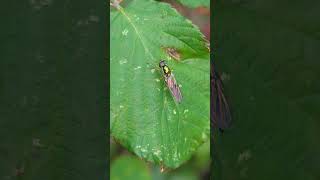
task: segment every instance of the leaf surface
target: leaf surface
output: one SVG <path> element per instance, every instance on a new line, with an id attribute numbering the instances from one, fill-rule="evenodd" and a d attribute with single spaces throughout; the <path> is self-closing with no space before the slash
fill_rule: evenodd
<path id="1" fill-rule="evenodd" d="M 111 66 L 111 126 L 111 133 L 114 139 L 131 151 L 149 161 L 172 168 L 176 168 L 188 159 L 201 144 L 208 140 L 209 130 L 209 53 L 207 43 L 198 28 L 179 14 L 167 4 L 148 0 L 135 0 L 131 1 L 124 1 L 119 9 L 111 8 Z M 174 75 L 182 93 L 183 98 L 181 103 L 176 103 L 167 88 L 158 65 L 161 59 L 166 60 Z M 176 49 L 182 59 L 177 60 L 169 56 L 164 50 L 169 47 Z"/>

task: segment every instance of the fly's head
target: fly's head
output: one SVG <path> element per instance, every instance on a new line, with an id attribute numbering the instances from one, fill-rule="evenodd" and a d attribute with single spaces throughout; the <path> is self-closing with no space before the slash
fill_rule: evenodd
<path id="1" fill-rule="evenodd" d="M 167 66 L 166 62 L 163 60 L 162 59 L 159 63 L 159 67 L 162 68 L 166 66 Z"/>

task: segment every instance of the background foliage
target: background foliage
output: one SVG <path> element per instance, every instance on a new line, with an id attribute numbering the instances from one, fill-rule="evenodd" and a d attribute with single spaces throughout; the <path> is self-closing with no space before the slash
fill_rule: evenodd
<path id="1" fill-rule="evenodd" d="M 106 8 L 100 0 L 85 1 L 71 0 L 66 1 L 38 0 L 28 1 L 2 1 L 0 8 L 2 24 L 0 30 L 1 41 L 0 48 L 0 180 L 51 180 L 66 179 L 70 180 L 107 179 L 108 160 L 108 152 L 106 134 L 107 121 L 106 100 L 108 96 L 107 77 L 108 72 L 105 57 L 107 47 L 106 38 L 107 29 L 105 16 Z"/>
<path id="2" fill-rule="evenodd" d="M 290 179 L 295 180 L 308 179 L 312 180 L 319 179 L 320 145 L 319 140 L 320 134 L 320 116 L 319 112 L 320 102 L 320 86 L 318 82 L 320 75 L 320 63 L 318 56 L 320 50 L 319 35 L 319 3 L 315 4 L 310 1 L 292 2 L 267 1 L 262 0 L 258 1 L 221 1 L 215 4 L 214 15 L 215 31 L 215 57 L 217 65 L 224 79 L 226 93 L 231 100 L 234 123 L 233 128 L 221 135 L 216 134 L 215 145 L 214 149 L 216 166 L 212 169 L 216 179 L 230 180 L 235 179 Z"/>

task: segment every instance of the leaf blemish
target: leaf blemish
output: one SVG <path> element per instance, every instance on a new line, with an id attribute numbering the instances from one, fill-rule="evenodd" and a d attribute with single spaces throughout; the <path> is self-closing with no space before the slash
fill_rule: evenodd
<path id="1" fill-rule="evenodd" d="M 124 36 L 128 36 L 127 35 L 129 31 L 126 29 L 125 28 L 122 32 L 123 37 Z"/>
<path id="2" fill-rule="evenodd" d="M 123 59 L 119 61 L 119 63 L 120 65 L 125 64 L 128 62 L 127 59 Z"/>
<path id="3" fill-rule="evenodd" d="M 151 73 L 154 73 L 155 71 L 155 69 L 151 69 Z"/>
<path id="4" fill-rule="evenodd" d="M 172 58 L 177 61 L 180 61 L 181 60 L 181 56 L 179 51 L 177 49 L 170 47 L 166 48 L 164 48 L 166 52 L 169 57 L 169 59 L 173 59 Z"/>
<path id="5" fill-rule="evenodd" d="M 99 17 L 94 15 L 90 15 L 89 17 L 89 21 L 94 22 L 99 22 Z"/>
<path id="6" fill-rule="evenodd" d="M 175 151 L 173 157 L 174 161 L 177 161 L 178 159 L 177 151 Z"/>
<path id="7" fill-rule="evenodd" d="M 147 150 L 143 148 L 139 149 L 142 151 L 140 152 L 144 152 L 142 153 L 147 152 Z"/>
<path id="8" fill-rule="evenodd" d="M 250 159 L 252 155 L 251 156 L 251 151 L 249 150 L 245 150 L 245 151 L 240 153 L 238 157 L 238 163 L 241 163 L 242 161 L 246 161 Z"/>
<path id="9" fill-rule="evenodd" d="M 138 66 L 133 69 L 135 70 L 141 69 L 141 66 Z"/>
<path id="10" fill-rule="evenodd" d="M 160 82 L 160 79 L 155 79 L 156 82 Z"/>
<path id="11" fill-rule="evenodd" d="M 157 150 L 154 151 L 154 154 L 157 156 L 159 156 L 161 152 L 158 148 Z"/>
<path id="12" fill-rule="evenodd" d="M 206 133 L 203 132 L 202 134 L 202 138 L 203 140 L 207 139 L 207 137 Z"/>
<path id="13" fill-rule="evenodd" d="M 189 112 L 188 108 L 187 110 L 186 108 L 183 113 L 185 114 L 185 113 Z"/>
<path id="14" fill-rule="evenodd" d="M 225 82 L 230 80 L 230 74 L 223 72 L 221 75 L 221 80 Z"/>
<path id="15" fill-rule="evenodd" d="M 176 110 L 174 108 L 173 110 L 173 114 L 176 114 Z"/>

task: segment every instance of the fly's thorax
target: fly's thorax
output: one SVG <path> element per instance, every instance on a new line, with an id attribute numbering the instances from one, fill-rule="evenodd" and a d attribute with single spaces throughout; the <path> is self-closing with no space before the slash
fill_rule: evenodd
<path id="1" fill-rule="evenodd" d="M 162 70 L 163 74 L 165 77 L 169 77 L 171 75 L 171 71 L 167 64 L 164 60 L 162 60 L 159 62 L 159 66 Z"/>
<path id="2" fill-rule="evenodd" d="M 163 68 L 163 72 L 166 74 L 170 74 L 171 72 L 170 68 L 168 66 L 164 66 Z"/>

